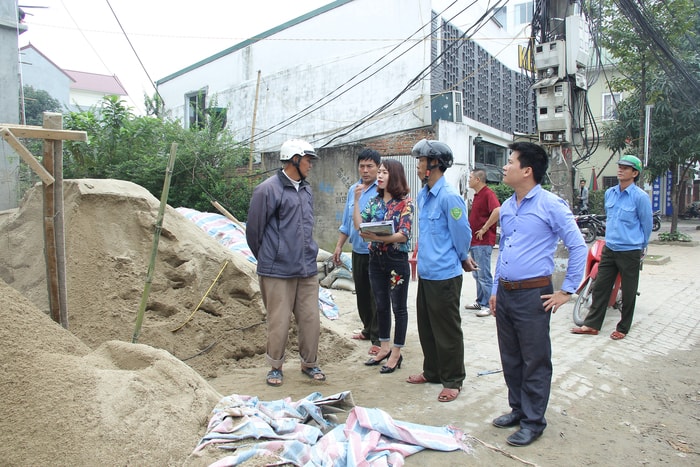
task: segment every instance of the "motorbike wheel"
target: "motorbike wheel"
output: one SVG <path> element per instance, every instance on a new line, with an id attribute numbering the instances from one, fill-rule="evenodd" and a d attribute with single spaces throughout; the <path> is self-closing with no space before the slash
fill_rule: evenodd
<path id="1" fill-rule="evenodd" d="M 597 235 L 596 230 L 596 226 L 591 223 L 583 223 L 580 227 L 585 243 L 591 243 L 595 241 Z"/>
<path id="2" fill-rule="evenodd" d="M 661 224 L 659 220 L 655 219 L 654 218 L 653 223 L 652 231 L 656 232 L 656 231 L 660 230 L 661 226 Z"/>
<path id="3" fill-rule="evenodd" d="M 582 326 L 592 304 L 592 290 L 595 279 L 589 278 L 575 301 L 573 309 L 573 321 L 578 326 Z"/>

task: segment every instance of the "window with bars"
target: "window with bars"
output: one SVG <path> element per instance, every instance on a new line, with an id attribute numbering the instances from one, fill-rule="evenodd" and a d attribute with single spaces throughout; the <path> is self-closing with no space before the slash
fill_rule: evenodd
<path id="1" fill-rule="evenodd" d="M 207 91 L 201 90 L 187 95 L 186 96 L 186 107 L 187 111 L 186 120 L 188 123 L 188 128 L 201 129 L 205 127 L 206 92 Z"/>

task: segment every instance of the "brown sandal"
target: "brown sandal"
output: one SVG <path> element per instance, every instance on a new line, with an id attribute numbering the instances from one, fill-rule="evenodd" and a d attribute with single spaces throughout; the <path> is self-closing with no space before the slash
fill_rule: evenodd
<path id="1" fill-rule="evenodd" d="M 620 340 L 625 338 L 626 334 L 622 333 L 618 331 L 613 331 L 610 336 L 611 339 L 614 340 Z"/>
<path id="2" fill-rule="evenodd" d="M 438 402 L 450 402 L 455 400 L 458 396 L 462 388 L 443 388 L 438 397 Z"/>
<path id="3" fill-rule="evenodd" d="M 410 383 L 411 384 L 422 384 L 430 382 L 425 378 L 423 373 L 421 373 L 417 375 L 412 375 L 407 378 L 406 382 Z"/>

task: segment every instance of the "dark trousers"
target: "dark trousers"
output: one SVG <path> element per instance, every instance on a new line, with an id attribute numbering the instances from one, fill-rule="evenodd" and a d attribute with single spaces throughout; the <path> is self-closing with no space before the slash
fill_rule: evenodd
<path id="1" fill-rule="evenodd" d="M 619 333 L 627 334 L 631 328 L 635 307 L 639 281 L 639 274 L 641 250 L 619 251 L 613 251 L 606 246 L 603 250 L 597 276 L 592 291 L 592 305 L 584 323 L 588 327 L 599 330 L 602 328 L 614 282 L 619 272 L 621 276 L 622 307 L 620 320 L 617 324 L 616 329 Z"/>
<path id="2" fill-rule="evenodd" d="M 392 310 L 395 324 L 393 346 L 404 347 L 408 322 L 407 300 L 410 275 L 410 266 L 408 262 L 408 256 L 406 252 L 394 251 L 391 247 L 387 252 L 370 252 L 370 258 L 369 275 L 375 297 L 376 307 L 376 314 L 379 327 L 379 342 L 390 342 L 391 334 Z"/>
<path id="3" fill-rule="evenodd" d="M 466 375 L 464 363 L 464 345 L 459 304 L 463 279 L 462 275 L 446 280 L 427 280 L 419 277 L 417 296 L 417 326 L 421 345 L 424 357 L 423 366 L 424 377 L 430 382 L 441 383 L 446 388 L 457 389 L 461 387 Z"/>
<path id="4" fill-rule="evenodd" d="M 508 291 L 502 287 L 498 287 L 496 307 L 497 336 L 505 381 L 508 389 L 508 399 L 511 409 L 522 416 L 520 426 L 538 433 L 543 431 L 546 426 L 545 414 L 551 389 L 552 367 L 551 355 L 550 326 L 551 313 L 545 312 L 540 294 L 552 294 L 553 288 L 550 284 L 546 287 Z"/>
<path id="5" fill-rule="evenodd" d="M 359 254 L 352 251 L 352 274 L 355 287 L 356 301 L 359 316 L 363 325 L 362 334 L 370 339 L 373 345 L 379 345 L 379 336 L 375 302 L 369 278 L 369 254 Z"/>

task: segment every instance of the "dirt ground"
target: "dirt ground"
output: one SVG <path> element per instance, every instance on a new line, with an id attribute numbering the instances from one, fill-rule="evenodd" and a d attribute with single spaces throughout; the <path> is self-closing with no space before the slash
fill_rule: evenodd
<path id="1" fill-rule="evenodd" d="M 5 465 L 207 465 L 225 454 L 207 450 L 203 457 L 190 457 L 220 396 L 232 394 L 257 395 L 261 400 L 300 399 L 317 390 L 324 395 L 350 390 L 357 405 L 381 408 L 397 420 L 437 426 L 453 425 L 467 432 L 471 452 L 422 452 L 408 458 L 405 465 L 660 465 L 697 465 L 700 461 L 700 374 L 697 370 L 700 327 L 697 316 L 699 248 L 652 246 L 649 254 L 672 257 L 670 263 L 644 266 L 634 330 L 623 342 L 607 339 L 615 320 L 608 319 L 600 336 L 571 336 L 571 304 L 561 309 L 551 320 L 555 372 L 544 436 L 531 446 L 513 449 L 504 442 L 510 431 L 494 428 L 489 421 L 509 409 L 495 339 L 495 319 L 463 311 L 467 380 L 456 402 L 438 403 L 439 385 L 407 385 L 405 377 L 421 371 L 422 357 L 416 329 L 414 300 L 417 282 L 411 282 L 409 293 L 409 328 L 403 366 L 392 374 L 380 375 L 377 368 L 364 366 L 369 343 L 349 339 L 360 324 L 352 292 L 334 289 L 332 294 L 341 314 L 336 321 L 322 317 L 321 365 L 329 380 L 316 384 L 300 373 L 294 331 L 290 336 L 284 383 L 279 389 L 266 385 L 264 310 L 260 300 L 253 266 L 225 249 L 174 210 L 167 209 L 151 293 L 137 344 L 131 344 L 147 268 L 158 202 L 143 189 L 127 182 L 85 180 L 65 182 L 65 206 L 69 331 L 49 320 L 43 254 L 41 191 L 31 190 L 19 210 L 0 214 L 0 314 L 3 318 L 0 385 L 4 399 L 0 415 L 0 454 Z M 465 274 L 462 303 L 473 302 L 474 280 Z"/>

